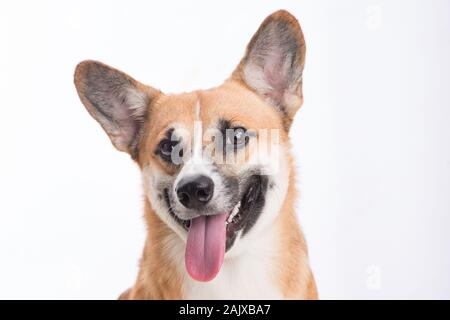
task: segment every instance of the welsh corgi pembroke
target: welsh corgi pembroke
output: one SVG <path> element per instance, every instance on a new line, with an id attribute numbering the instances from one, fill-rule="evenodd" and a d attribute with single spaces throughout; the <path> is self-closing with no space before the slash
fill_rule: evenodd
<path id="1" fill-rule="evenodd" d="M 74 81 L 79 97 L 89 113 L 102 127 L 118 150 L 129 153 L 141 170 L 145 207 L 145 218 L 148 232 L 135 284 L 121 295 L 119 299 L 318 299 L 316 285 L 308 260 L 307 246 L 299 225 L 295 209 L 296 193 L 296 175 L 289 134 L 292 121 L 303 101 L 302 76 L 305 58 L 305 43 L 302 31 L 296 18 L 282 9 L 272 14 L 265 19 L 247 46 L 244 56 L 229 78 L 218 87 L 179 94 L 166 94 L 156 88 L 144 85 L 122 72 L 97 61 L 83 61 L 76 67 Z"/>

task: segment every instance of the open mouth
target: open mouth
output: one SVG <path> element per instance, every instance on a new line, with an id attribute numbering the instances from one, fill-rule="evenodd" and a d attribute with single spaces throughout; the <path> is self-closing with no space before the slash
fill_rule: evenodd
<path id="1" fill-rule="evenodd" d="M 254 175 L 246 180 L 244 191 L 239 201 L 236 203 L 231 211 L 208 216 L 200 216 L 190 220 L 184 220 L 179 218 L 171 208 L 168 190 L 164 190 L 164 195 L 167 207 L 169 208 L 169 213 L 174 219 L 178 223 L 188 232 L 188 236 L 185 259 L 186 267 L 190 275 L 195 279 L 201 281 L 208 281 L 213 279 L 219 271 L 222 263 L 225 252 L 229 250 L 233 245 L 239 233 L 245 234 L 255 223 L 258 218 L 264 203 L 264 191 L 267 186 L 267 178 L 259 175 Z"/>

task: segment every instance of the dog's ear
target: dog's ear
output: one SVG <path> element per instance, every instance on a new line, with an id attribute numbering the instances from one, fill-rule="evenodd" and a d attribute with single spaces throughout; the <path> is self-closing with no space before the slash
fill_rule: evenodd
<path id="1" fill-rule="evenodd" d="M 232 79 L 243 82 L 251 89 L 268 101 L 281 112 L 285 126 L 289 130 L 293 117 L 303 102 L 302 89 L 302 74 L 305 57 L 305 43 L 302 31 L 296 18 L 286 11 L 280 10 L 267 17 L 251 40 L 247 47 L 245 55 L 232 75 Z"/>
<path id="2" fill-rule="evenodd" d="M 113 144 L 118 150 L 127 152 L 135 159 L 137 156 L 137 148 L 143 129 L 143 124 L 147 116 L 148 110 L 151 103 L 160 93 L 159 91 L 150 87 L 143 85 L 122 72 L 96 61 L 83 61 L 76 68 L 74 78 L 75 85 L 81 100 L 92 117 L 97 120 L 109 136 Z"/>

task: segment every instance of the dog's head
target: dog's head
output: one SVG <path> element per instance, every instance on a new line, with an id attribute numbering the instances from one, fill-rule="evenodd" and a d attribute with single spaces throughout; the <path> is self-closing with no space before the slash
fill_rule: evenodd
<path id="1" fill-rule="evenodd" d="M 86 61 L 79 64 L 75 73 L 75 83 L 82 102 L 107 133 L 116 148 L 129 153 L 141 168 L 146 195 L 154 211 L 186 244 L 185 262 L 189 274 L 197 280 L 206 281 L 212 279 L 219 272 L 226 250 L 229 255 L 238 254 L 257 237 L 265 237 L 264 232 L 275 221 L 288 190 L 290 161 L 288 133 L 293 117 L 302 104 L 302 75 L 305 53 L 305 45 L 301 29 L 296 19 L 286 11 L 279 11 L 267 17 L 248 45 L 245 55 L 229 79 L 222 85 L 216 88 L 174 95 L 168 95 L 140 83 L 123 73 L 98 62 Z"/>

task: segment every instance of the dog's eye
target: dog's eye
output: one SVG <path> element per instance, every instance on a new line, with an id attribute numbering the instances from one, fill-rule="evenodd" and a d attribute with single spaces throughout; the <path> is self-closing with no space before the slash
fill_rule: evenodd
<path id="1" fill-rule="evenodd" d="M 234 141 L 233 141 L 235 146 L 244 145 L 245 145 L 248 138 L 246 135 L 246 131 L 244 128 L 240 127 L 234 130 Z"/>
<path id="2" fill-rule="evenodd" d="M 163 140 L 160 144 L 160 149 L 162 154 L 166 156 L 170 156 L 174 145 L 173 146 L 172 141 L 168 140 Z"/>
<path id="3" fill-rule="evenodd" d="M 172 154 L 174 147 L 180 142 L 176 141 L 173 141 L 168 139 L 164 139 L 159 143 L 157 152 L 164 160 L 168 162 L 172 162 Z M 180 156 L 182 156 L 181 154 L 182 150 L 180 152 Z"/>
<path id="4" fill-rule="evenodd" d="M 249 136 L 247 135 L 247 131 L 245 128 L 241 127 L 236 127 L 238 128 L 231 129 L 227 129 L 227 139 L 226 144 L 230 147 L 237 149 L 244 147 L 248 142 L 249 140 Z"/>

